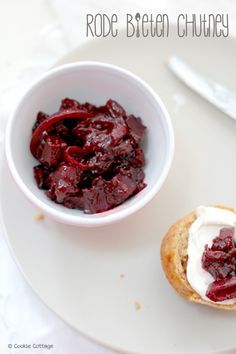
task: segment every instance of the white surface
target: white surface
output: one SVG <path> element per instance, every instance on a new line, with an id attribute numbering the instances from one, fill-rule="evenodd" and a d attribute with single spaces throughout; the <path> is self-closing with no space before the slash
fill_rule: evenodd
<path id="1" fill-rule="evenodd" d="M 235 34 L 236 24 L 235 18 L 236 8 L 234 0 L 203 0 L 197 1 L 181 0 L 177 2 L 173 0 L 152 1 L 138 2 L 134 0 L 109 1 L 105 0 L 99 2 L 92 0 L 74 0 L 67 1 L 62 0 L 2 0 L 0 6 L 0 41 L 1 45 L 0 70 L 0 136 L 3 132 L 4 124 L 16 97 L 20 95 L 26 84 L 48 67 L 68 49 L 86 40 L 84 29 L 85 12 L 122 12 L 142 10 L 146 12 L 166 12 L 173 17 L 179 12 L 230 12 L 231 34 Z M 54 353 L 59 354 L 71 353 L 75 354 L 79 351 L 84 354 L 102 353 L 109 352 L 89 342 L 62 322 L 40 302 L 22 278 L 15 266 L 2 239 L 0 239 L 0 325 L 1 340 L 0 344 L 5 348 L 0 353 L 8 351 L 4 343 L 41 342 L 54 344 Z M 186 136 L 182 144 L 178 137 L 178 156 L 184 155 L 180 164 L 184 169 L 186 162 L 196 158 L 196 150 L 190 157 L 185 147 L 187 143 L 191 143 L 191 139 Z M 173 115 L 181 109 L 186 101 L 187 90 L 179 92 L 174 92 L 168 103 L 173 104 Z M 221 66 L 217 70 L 217 65 L 213 59 L 211 67 L 214 80 L 219 80 L 233 89 L 235 88 L 229 77 L 225 76 Z M 215 111 L 216 129 L 231 130 L 234 136 L 234 124 L 229 129 L 225 127 L 225 120 Z M 203 138 L 209 142 L 210 150 L 208 163 L 203 162 L 202 167 L 208 170 L 211 165 L 211 157 L 213 153 L 211 149 L 212 134 L 209 138 L 203 133 Z M 196 118 L 186 119 L 186 131 L 191 130 Z M 223 194 L 217 195 L 217 201 L 227 202 L 227 198 Z M 204 72 L 207 57 L 199 63 L 199 68 Z M 199 104 L 200 99 L 195 96 L 191 98 L 191 103 Z M 204 191 L 208 189 L 210 194 L 214 188 L 215 181 L 213 185 L 205 186 Z M 207 117 L 202 118 L 197 106 L 198 119 L 209 122 Z M 11 353 L 25 353 L 25 349 L 11 350 Z M 191 178 L 192 174 L 185 168 L 185 174 Z M 172 200 L 177 210 L 179 206 L 178 201 Z M 186 195 L 188 192 L 189 183 L 186 179 Z M 194 186 L 199 182 L 195 178 L 192 182 Z M 195 57 L 190 55 L 186 59 L 190 60 Z M 226 184 L 229 178 L 232 182 L 231 176 L 227 176 Z M 189 210 L 187 200 L 185 209 Z M 179 171 L 179 179 L 183 172 Z M 177 183 L 174 180 L 172 188 Z M 169 224 L 173 221 L 170 216 Z M 178 135 L 180 130 L 176 127 Z M 214 58 L 218 57 L 217 51 Z M 218 157 L 222 160 L 222 154 Z M 232 205 L 234 200 L 232 194 Z M 202 108 L 203 112 L 206 104 Z"/>
<path id="2" fill-rule="evenodd" d="M 70 64 L 55 68 L 35 82 L 25 94 L 10 117 L 6 137 L 6 151 L 8 162 L 14 178 L 18 185 L 25 194 L 35 205 L 57 221 L 72 225 L 93 227 L 102 226 L 116 222 L 127 217 L 143 207 L 156 195 L 167 177 L 173 157 L 174 149 L 174 137 L 171 122 L 165 107 L 160 99 L 152 89 L 142 80 L 130 72 L 113 65 L 90 62 Z M 147 185 L 145 189 L 121 205 L 106 212 L 98 214 L 85 214 L 81 211 L 66 208 L 51 201 L 36 185 L 33 173 L 29 174 L 37 162 L 32 156 L 29 150 L 31 131 L 28 127 L 33 125 L 38 111 L 40 110 L 49 114 L 55 113 L 60 105 L 62 97 L 70 97 L 76 99 L 80 102 L 91 102 L 96 105 L 104 105 L 110 97 L 120 103 L 128 113 L 142 118 L 143 124 L 147 127 L 146 140 L 144 151 L 147 162 L 145 168 L 145 181 Z M 153 156 L 160 155 L 158 159 L 153 160 Z"/>
<path id="3" fill-rule="evenodd" d="M 22 269 L 33 287 L 49 306 L 74 327 L 104 343 L 136 353 L 195 353 L 212 352 L 235 344 L 235 313 L 227 313 L 188 303 L 177 296 L 164 277 L 158 257 L 161 237 L 175 220 L 200 204 L 210 205 L 220 203 L 231 206 L 236 201 L 232 191 L 235 183 L 236 171 L 233 163 L 236 146 L 235 133 L 235 122 L 227 117 L 182 85 L 168 70 L 164 64 L 166 58 L 174 52 L 200 70 L 231 88 L 236 89 L 235 83 L 230 74 L 236 55 L 235 41 L 183 40 L 171 38 L 167 41 L 160 40 L 157 47 L 154 39 L 145 40 L 133 39 L 131 48 L 129 40 L 121 38 L 115 42 L 104 40 L 88 43 L 67 57 L 64 61 L 93 59 L 103 61 L 109 58 L 109 62 L 123 66 L 134 71 L 147 80 L 160 95 L 169 108 L 176 135 L 176 153 L 173 167 L 166 184 L 155 199 L 141 211 L 118 224 L 116 228 L 108 227 L 95 230 L 80 230 L 72 227 L 59 225 L 47 219 L 37 223 L 33 220 L 34 211 L 12 183 L 6 170 L 4 175 L 3 212 L 9 239 Z M 185 96 L 185 103 L 177 108 L 175 104 L 176 94 Z M 20 202 L 20 208 L 11 202 L 14 195 Z M 141 310 L 135 311 L 135 300 L 141 304 Z M 27 232 L 24 230 L 20 235 L 15 230 L 22 230 L 27 221 Z M 129 61 L 121 55 L 125 51 Z M 120 273 L 125 273 L 124 279 L 119 277 Z M 12 224 L 12 212 L 16 216 Z M 140 54 L 140 44 L 143 50 Z"/>

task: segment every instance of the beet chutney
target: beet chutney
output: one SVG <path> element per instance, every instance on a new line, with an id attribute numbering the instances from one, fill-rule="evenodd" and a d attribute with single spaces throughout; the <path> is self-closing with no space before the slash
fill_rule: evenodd
<path id="1" fill-rule="evenodd" d="M 48 197 L 53 201 L 69 208 L 81 209 L 86 213 L 100 213 L 116 207 L 132 196 L 141 191 L 145 186 L 143 168 L 145 164 L 144 154 L 140 145 L 144 138 L 146 129 L 140 118 L 127 114 L 123 107 L 114 100 L 109 99 L 104 106 L 96 106 L 90 103 L 81 104 L 74 99 L 63 98 L 59 111 L 51 115 L 39 112 L 32 130 L 32 135 L 30 145 L 30 150 L 33 156 L 38 160 L 39 164 L 34 167 L 34 177 L 39 188 L 45 190 Z"/>

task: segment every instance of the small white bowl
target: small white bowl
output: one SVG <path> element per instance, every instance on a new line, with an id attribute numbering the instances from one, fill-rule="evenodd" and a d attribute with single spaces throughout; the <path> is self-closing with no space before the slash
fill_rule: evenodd
<path id="1" fill-rule="evenodd" d="M 79 62 L 58 67 L 48 72 L 35 82 L 23 96 L 10 117 L 6 137 L 6 153 L 9 166 L 14 179 L 22 191 L 34 205 L 59 222 L 80 226 L 96 226 L 108 224 L 124 218 L 138 210 L 151 200 L 160 189 L 166 178 L 172 161 L 174 148 L 174 141 L 172 125 L 167 110 L 160 99 L 150 86 L 131 72 L 109 64 L 94 62 Z M 51 114 L 57 111 L 61 100 L 65 97 L 75 98 L 81 102 L 90 102 L 97 105 L 103 105 L 110 98 L 116 100 L 125 108 L 128 113 L 141 117 L 143 122 L 147 127 L 147 134 L 144 149 L 146 159 L 145 174 L 145 180 L 147 187 L 139 193 L 119 206 L 109 211 L 93 215 L 85 214 L 81 210 L 70 209 L 51 201 L 42 190 L 39 190 L 33 176 L 33 167 L 38 163 L 31 154 L 29 148 L 32 127 L 38 111 L 42 111 Z"/>

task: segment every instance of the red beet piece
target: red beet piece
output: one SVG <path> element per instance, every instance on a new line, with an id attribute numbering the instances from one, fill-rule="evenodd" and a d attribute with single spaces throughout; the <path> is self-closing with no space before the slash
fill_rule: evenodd
<path id="1" fill-rule="evenodd" d="M 123 140 L 118 144 L 115 146 L 113 150 L 115 158 L 116 157 L 124 155 L 127 155 L 131 153 L 133 149 L 133 147 L 129 139 L 127 140 Z"/>
<path id="2" fill-rule="evenodd" d="M 38 112 L 35 123 L 34 124 L 32 130 L 33 133 L 39 125 L 50 116 L 45 113 L 41 111 L 39 112 Z"/>
<path id="3" fill-rule="evenodd" d="M 94 105 L 90 103 L 86 102 L 87 103 L 81 104 L 81 109 L 83 109 L 88 112 L 94 114 L 98 112 L 100 112 L 99 108 Z"/>
<path id="4" fill-rule="evenodd" d="M 234 276 L 223 280 L 215 281 L 209 285 L 206 295 L 209 299 L 215 302 L 219 302 L 236 298 L 236 276 Z"/>
<path id="5" fill-rule="evenodd" d="M 110 189 L 111 189 L 115 205 L 119 205 L 120 204 L 134 193 L 137 187 L 136 183 L 137 181 L 137 174 L 135 169 L 131 168 L 126 170 L 125 169 L 121 169 L 119 173 L 115 176 L 113 178 L 109 183 Z"/>
<path id="6" fill-rule="evenodd" d="M 64 206 L 71 209 L 84 209 L 84 202 L 83 195 L 81 193 L 77 193 L 77 194 L 65 197 L 63 201 Z"/>
<path id="7" fill-rule="evenodd" d="M 85 146 L 89 146 L 93 148 L 94 152 L 98 148 L 102 148 L 106 149 L 110 146 L 115 146 L 128 132 L 127 126 L 123 118 L 121 117 L 114 119 L 101 114 L 97 114 L 94 118 L 92 118 L 88 121 L 84 122 L 83 124 L 79 123 L 73 130 L 74 134 L 75 134 L 84 141 Z"/>
<path id="8" fill-rule="evenodd" d="M 67 145 L 64 140 L 59 137 L 55 136 L 52 136 L 48 135 L 42 142 L 39 146 L 37 152 L 37 157 L 40 162 L 45 166 L 51 167 L 57 165 L 58 165 L 62 158 L 63 154 L 63 153 L 67 147 Z"/>
<path id="9" fill-rule="evenodd" d="M 95 152 L 94 155 L 89 158 L 88 157 L 87 163 L 89 167 L 90 170 L 97 174 L 102 174 L 109 170 L 113 162 L 113 156 L 112 154 L 108 152 L 104 153 L 103 151 L 97 151 L 99 152 Z"/>
<path id="10" fill-rule="evenodd" d="M 77 100 L 68 98 L 64 98 L 61 102 L 61 105 L 59 111 L 68 110 L 77 110 L 81 109 L 81 105 L 80 104 Z"/>
<path id="11" fill-rule="evenodd" d="M 209 264 L 205 263 L 205 265 L 204 269 L 208 271 L 213 277 L 216 280 L 222 280 L 227 278 L 227 277 L 235 275 L 235 266 L 232 264 L 227 262 L 223 263 L 217 262 L 210 262 Z"/>
<path id="12" fill-rule="evenodd" d="M 140 168 L 144 166 L 145 164 L 145 159 L 144 154 L 142 150 L 143 149 L 137 148 L 134 151 L 134 156 L 130 158 L 130 163 L 131 161 L 132 166 L 136 167 L 140 167 Z"/>
<path id="13" fill-rule="evenodd" d="M 228 260 L 228 255 L 226 252 L 222 251 L 218 251 L 213 250 L 207 246 L 205 247 L 205 251 L 203 255 L 203 263 L 205 264 L 209 264 L 213 262 L 217 262 L 224 263 Z"/>
<path id="14" fill-rule="evenodd" d="M 36 181 L 37 185 L 39 189 L 47 189 L 48 187 L 48 179 L 50 172 L 50 170 L 46 167 L 42 165 L 39 165 L 34 167 L 34 177 Z"/>
<path id="15" fill-rule="evenodd" d="M 50 187 L 48 191 L 46 193 L 51 199 L 58 203 L 63 203 L 65 198 L 73 195 L 78 193 L 79 192 L 78 183 L 79 183 L 81 178 L 81 174 L 77 169 L 76 167 L 70 166 L 65 164 L 61 164 L 55 171 L 50 173 L 49 179 L 49 183 Z"/>
<path id="16" fill-rule="evenodd" d="M 222 228 L 220 231 L 220 232 L 219 236 L 214 239 L 213 244 L 211 248 L 214 252 L 214 250 L 224 251 L 232 249 L 234 246 L 233 236 L 234 234 L 234 228 Z"/>
<path id="17" fill-rule="evenodd" d="M 121 116 L 125 116 L 126 114 L 126 113 L 123 107 L 118 103 L 115 100 L 109 99 L 106 104 L 106 108 L 107 110 L 113 118 L 119 117 Z"/>
<path id="18" fill-rule="evenodd" d="M 139 144 L 142 140 L 143 139 L 146 127 L 142 124 L 141 119 L 134 116 L 135 115 L 130 115 L 128 116 L 127 117 L 126 122 L 129 128 L 130 132 L 131 135 L 137 144 Z"/>
<path id="19" fill-rule="evenodd" d="M 84 147 L 88 147 L 92 150 L 95 151 L 103 149 L 105 150 L 109 148 L 110 145 L 111 147 L 112 141 L 112 136 L 109 134 L 102 132 L 99 131 L 99 132 L 94 129 L 92 129 L 89 134 L 87 134 L 84 145 Z"/>
<path id="20" fill-rule="evenodd" d="M 112 142 L 112 138 L 111 134 L 115 124 L 112 119 L 103 115 L 99 114 L 92 118 L 83 122 L 79 122 L 75 128 L 73 128 L 73 133 L 84 142 L 84 147 L 88 147 L 95 151 L 101 148 L 106 149 L 110 146 Z"/>
<path id="21" fill-rule="evenodd" d="M 84 212 L 87 213 L 99 213 L 107 210 L 111 208 L 112 206 L 113 205 L 108 203 L 106 195 L 106 190 L 105 192 L 107 182 L 101 177 L 97 177 L 93 182 L 93 184 L 91 188 L 83 190 Z"/>
<path id="22" fill-rule="evenodd" d="M 125 136 L 128 132 L 128 131 L 127 127 L 119 123 L 114 127 L 114 128 L 111 133 L 111 135 L 113 139 L 112 145 L 115 146 L 121 139 L 125 137 Z"/>
<path id="23" fill-rule="evenodd" d="M 233 238 L 234 230 L 233 228 L 225 228 L 220 230 L 220 234 L 218 237 L 214 238 L 212 244 L 211 248 L 207 245 L 205 246 L 205 250 L 202 256 L 202 267 L 212 275 L 215 280 L 221 280 L 236 274 L 235 261 L 236 261 L 235 250 L 235 246 Z"/>
<path id="24" fill-rule="evenodd" d="M 132 168 L 125 170 L 121 168 L 120 172 L 109 181 L 105 181 L 101 176 L 95 179 L 91 188 L 83 190 L 84 206 L 86 212 L 98 213 L 104 211 L 108 210 L 118 205 L 119 205 L 132 195 L 133 195 L 137 188 L 138 174 L 136 170 Z"/>

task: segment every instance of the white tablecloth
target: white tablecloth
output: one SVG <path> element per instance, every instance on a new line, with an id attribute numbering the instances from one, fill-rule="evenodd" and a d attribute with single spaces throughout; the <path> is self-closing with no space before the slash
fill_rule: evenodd
<path id="1" fill-rule="evenodd" d="M 100 1 L 90 0 L 0 0 L 0 41 L 2 50 L 0 64 L 0 142 L 3 146 L 5 124 L 10 110 L 15 101 L 32 80 L 46 70 L 63 55 L 86 40 L 85 31 L 85 13 L 112 13 L 123 14 L 128 12 L 157 13 L 167 13 L 173 19 L 177 13 L 218 13 L 230 13 L 230 32 L 236 34 L 236 5 L 234 0 L 200 0 L 196 1 L 184 0 L 162 0 L 158 2 L 154 0 L 139 1 L 135 0 L 124 0 L 114 1 L 104 0 Z M 43 344 L 54 345 L 49 352 L 59 354 L 84 354 L 115 353 L 90 341 L 68 326 L 53 313 L 40 301 L 27 284 L 13 262 L 0 230 L 0 354 L 7 353 L 33 353 L 33 349 L 13 349 L 15 344 Z M 36 353 L 45 353 L 48 349 L 38 349 Z M 12 344 L 13 348 L 8 348 L 8 344 Z"/>

